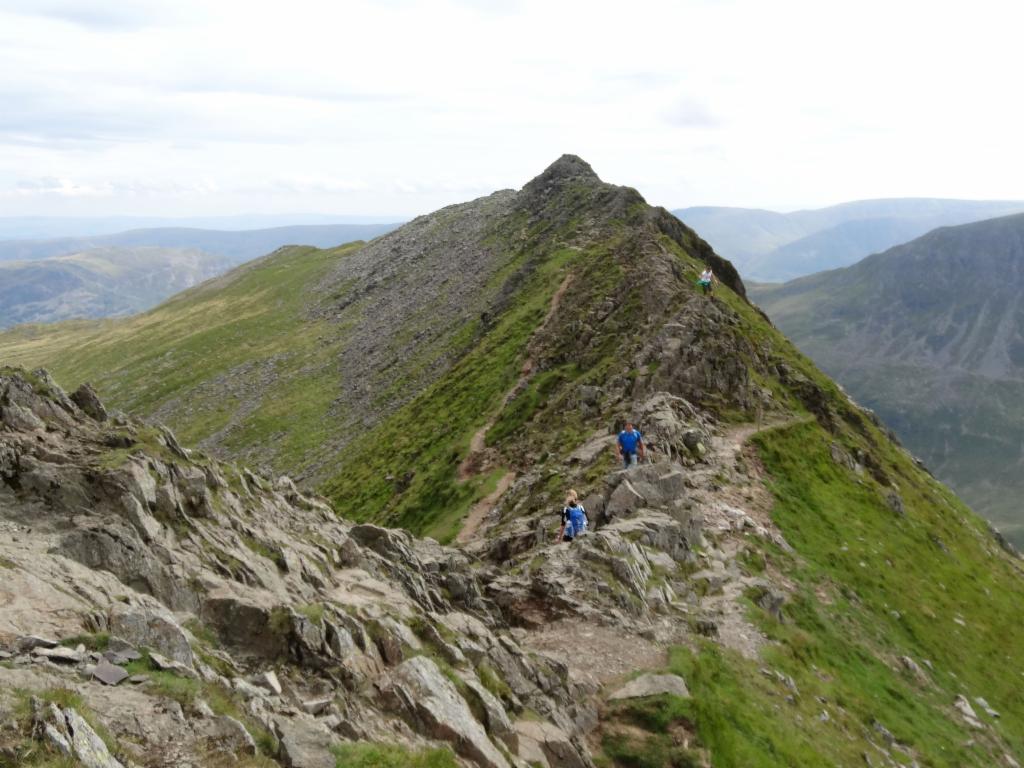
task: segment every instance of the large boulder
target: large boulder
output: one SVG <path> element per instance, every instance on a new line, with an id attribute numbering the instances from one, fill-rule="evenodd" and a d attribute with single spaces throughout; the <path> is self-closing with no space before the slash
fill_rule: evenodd
<path id="1" fill-rule="evenodd" d="M 416 656 L 404 662 L 396 668 L 388 694 L 393 704 L 397 706 L 412 726 L 428 737 L 450 742 L 459 754 L 485 768 L 509 768 L 508 762 L 488 737 L 482 725 L 475 719 L 469 706 L 452 683 L 441 672 L 433 661 L 423 656 Z"/>
<path id="2" fill-rule="evenodd" d="M 97 394 L 88 383 L 84 383 L 69 397 L 83 412 L 95 420 L 101 422 L 106 421 L 108 417 L 106 409 Z"/>
<path id="3" fill-rule="evenodd" d="M 278 718 L 274 724 L 280 743 L 280 762 L 287 768 L 335 768 L 336 760 L 329 748 L 335 739 L 330 731 L 325 726 L 310 715 L 300 714 L 290 718 Z"/>
<path id="4" fill-rule="evenodd" d="M 193 654 L 185 633 L 170 614 L 153 608 L 139 608 L 117 605 L 112 608 L 108 617 L 108 627 L 111 634 L 121 638 L 134 646 L 147 647 L 157 651 L 173 660 L 190 667 L 193 665 Z"/>
<path id="5" fill-rule="evenodd" d="M 609 696 L 609 700 L 616 701 L 666 694 L 685 698 L 689 698 L 689 692 L 683 678 L 670 674 L 659 675 L 655 674 L 644 674 L 632 680 L 617 690 Z"/>

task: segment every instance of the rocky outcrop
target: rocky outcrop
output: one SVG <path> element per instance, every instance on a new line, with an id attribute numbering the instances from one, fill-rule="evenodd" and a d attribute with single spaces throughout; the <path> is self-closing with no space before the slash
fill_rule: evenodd
<path id="1" fill-rule="evenodd" d="M 6 415 L 0 431 L 0 525 L 16 534 L 0 539 L 0 559 L 13 589 L 40 598 L 17 604 L 0 616 L 0 647 L 12 668 L 0 667 L 0 687 L 22 687 L 20 673 L 45 667 L 59 685 L 74 685 L 111 728 L 134 741 L 173 739 L 180 765 L 200 764 L 209 751 L 250 754 L 272 743 L 258 734 L 275 733 L 279 747 L 273 758 L 297 768 L 334 766 L 330 745 L 350 738 L 406 743 L 411 739 L 448 742 L 473 765 L 507 768 L 517 745 L 511 722 L 528 707 L 571 736 L 595 716 L 563 666 L 520 649 L 465 554 L 399 531 L 341 521 L 320 499 L 302 494 L 286 477 L 275 481 L 184 451 L 167 430 L 117 417 L 102 419 L 84 412 L 78 401 L 101 413 L 85 396 L 66 397 L 46 375 L 0 372 L 0 403 Z M 49 708 L 38 733 L 85 764 L 113 768 L 119 765 L 71 712 Z M 163 698 L 147 678 L 167 674 L 217 699 L 229 711 L 215 715 L 198 699 L 191 712 Z M 167 731 L 137 733 L 104 698 L 115 690 L 132 699 L 136 710 L 154 718 L 169 705 L 175 725 Z M 490 682 L 507 692 L 499 698 L 481 682 L 475 667 L 486 662 Z M 110 645 L 104 652 L 85 646 L 101 637 Z M 451 675 L 442 674 L 431 654 L 451 665 Z M 77 646 L 56 641 L 81 637 Z"/>

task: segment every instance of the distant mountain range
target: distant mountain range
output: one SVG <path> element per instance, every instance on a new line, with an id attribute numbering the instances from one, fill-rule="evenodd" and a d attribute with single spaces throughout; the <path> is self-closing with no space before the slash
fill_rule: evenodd
<path id="1" fill-rule="evenodd" d="M 822 271 L 850 265 L 869 255 L 908 241 L 939 227 L 968 223 L 1024 211 L 1024 201 L 981 201 L 922 198 L 903 198 L 854 201 L 824 208 L 784 213 L 755 209 L 720 207 L 695 207 L 672 211 L 682 220 L 699 231 L 720 253 L 733 260 L 745 279 L 766 282 L 779 282 Z"/>
<path id="2" fill-rule="evenodd" d="M 331 247 L 358 240 L 370 240 L 397 227 L 396 223 L 303 225 L 245 230 L 219 230 L 178 227 L 138 229 L 108 234 L 56 238 L 37 240 L 18 240 L 0 241 L 0 261 L 13 260 L 31 260 L 77 253 L 96 248 L 121 247 L 154 247 L 178 249 L 197 249 L 213 255 L 225 258 L 236 264 L 264 255 L 284 245 L 311 245 L 317 247 Z"/>
<path id="3" fill-rule="evenodd" d="M 51 322 L 73 318 L 96 318 L 125 315 L 148 309 L 169 296 L 227 271 L 234 264 L 230 259 L 193 250 L 146 246 L 127 248 L 99 248 L 75 254 L 32 261 L 0 262 L 0 328 L 23 323 Z"/>
<path id="4" fill-rule="evenodd" d="M 361 224 L 384 224 L 403 220 L 401 216 L 372 216 L 316 214 L 239 214 L 241 215 L 176 217 L 156 216 L 94 216 L 90 217 L 34 216 L 0 216 L 0 241 L 15 239 L 46 239 L 100 235 L 147 228 L 192 228 L 226 230 L 245 230 L 314 225 Z"/>
<path id="5" fill-rule="evenodd" d="M 0 241 L 0 329 L 22 323 L 50 322 L 74 318 L 96 318 L 118 316 L 146 310 L 175 293 L 220 274 L 237 265 L 269 253 L 285 245 L 300 244 L 326 248 L 360 240 L 369 240 L 394 228 L 397 224 L 333 224 L 325 225 L 303 225 L 239 231 L 199 229 L 182 227 L 138 229 L 115 233 L 35 240 Z"/>
<path id="6" fill-rule="evenodd" d="M 996 522 L 1015 542 L 1024 543 L 1024 214 L 938 230 L 848 267 L 802 278 L 779 286 L 751 286 L 751 294 L 786 334 L 858 399 L 875 410 L 943 480 L 950 483 L 970 505 Z"/>

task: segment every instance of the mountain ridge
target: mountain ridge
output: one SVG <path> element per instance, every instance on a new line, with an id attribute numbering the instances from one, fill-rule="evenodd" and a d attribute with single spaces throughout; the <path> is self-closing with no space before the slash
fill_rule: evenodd
<path id="1" fill-rule="evenodd" d="M 244 729 L 269 726 L 277 742 L 250 731 L 264 759 L 292 765 L 300 743 L 326 767 L 361 754 L 416 765 L 409 750 L 450 746 L 470 765 L 550 768 L 764 766 L 878 765 L 1007 766 L 1024 752 L 1024 720 L 1015 670 L 1024 671 L 1024 651 L 1013 634 L 1024 598 L 1022 563 L 949 490 L 922 471 L 872 414 L 859 407 L 790 344 L 743 295 L 744 284 L 695 233 L 627 188 L 596 181 L 580 159 L 570 156 L 524 187 L 432 213 L 373 243 L 328 250 L 288 247 L 127 320 L 40 327 L 0 335 L 3 359 L 51 366 L 55 375 L 8 373 L 0 399 L 5 524 L 45 513 L 74 537 L 127 527 L 160 541 L 130 563 L 193 564 L 216 589 L 204 593 L 186 568 L 171 569 L 174 592 L 192 596 L 182 613 L 193 652 L 222 652 L 239 666 L 224 678 L 239 697 L 272 667 L 283 691 L 233 704 Z M 113 413 L 86 450 L 67 448 L 84 404 L 99 413 L 89 389 L 76 390 L 66 408 L 57 383 L 73 386 L 92 378 L 109 406 L 170 421 L 181 440 L 268 470 L 262 477 L 198 452 L 177 454 L 164 430 Z M 117 594 L 153 607 L 138 580 L 105 547 L 99 551 L 124 587 L 110 581 L 95 610 L 63 612 L 61 635 L 90 630 L 85 613 L 109 616 Z M 578 491 L 592 528 L 570 544 L 553 542 L 568 489 Z M 645 463 L 624 470 L 612 446 L 624 420 L 639 424 L 649 451 Z M 75 516 L 82 492 L 97 495 L 125 471 L 137 478 L 143 515 L 117 491 Z M 16 579 L 62 572 L 0 540 L 0 561 L 14 565 Z M 247 603 L 281 580 L 289 590 L 245 613 L 228 612 L 222 590 Z M 44 600 L 19 615 L 18 636 L 54 619 Z M 175 727 L 188 747 L 206 725 L 184 696 L 188 711 Z M 86 660 L 55 678 L 96 703 L 98 683 L 73 682 Z M 131 731 L 108 703 L 92 711 L 121 739 Z M 294 469 L 325 498 L 312 501 L 287 480 L 266 480 Z M 725 279 L 709 297 L 694 282 L 709 262 Z M 452 542 L 466 527 L 470 509 L 487 499 L 458 551 L 409 531 Z M 360 648 L 345 665 L 347 643 L 330 649 L 343 626 Z M 27 714 L 8 731 L 37 745 Z M 0 670 L 0 680 L 26 677 L 25 659 Z M 138 704 L 155 711 L 166 688 L 156 686 Z M 391 610 L 394 590 L 413 599 L 406 612 Z M 18 528 L 40 552 L 55 543 Z M 435 764 L 451 768 L 455 757 L 434 753 Z M 285 650 L 271 665 L 266 650 Z"/>
<path id="2" fill-rule="evenodd" d="M 1020 543 L 1022 522 L 1018 506 L 1014 500 L 1019 452 L 1015 435 L 1024 416 L 1017 407 L 1024 380 L 1024 321 L 1018 301 L 1024 258 L 1024 214 L 935 230 L 910 243 L 870 257 L 852 267 L 802 278 L 781 286 L 756 288 L 755 294 L 771 315 L 809 354 L 852 390 L 856 397 L 878 411 L 932 467 Z"/>

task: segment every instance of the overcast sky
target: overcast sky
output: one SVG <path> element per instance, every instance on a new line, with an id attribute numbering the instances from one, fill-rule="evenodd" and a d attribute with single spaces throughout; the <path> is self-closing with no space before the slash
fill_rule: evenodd
<path id="1" fill-rule="evenodd" d="M 669 207 L 710 204 L 792 209 L 867 197 L 918 196 L 1024 199 L 1022 2 L 711 0 L 640 2 L 337 0 L 215 0 L 0 0 L 0 215 L 180 215 L 307 212 L 409 216 L 502 188 L 519 187 L 565 151 L 580 154 L 607 180 L 637 187 L 651 202 Z"/>

